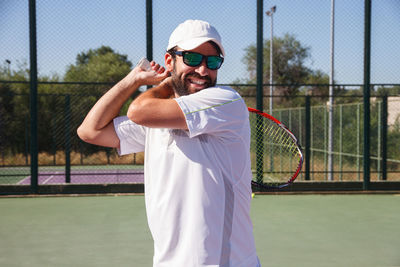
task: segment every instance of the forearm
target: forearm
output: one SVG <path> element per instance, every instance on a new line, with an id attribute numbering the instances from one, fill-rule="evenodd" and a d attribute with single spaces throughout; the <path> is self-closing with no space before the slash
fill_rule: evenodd
<path id="1" fill-rule="evenodd" d="M 99 130 L 103 128 L 109 124 L 114 118 L 118 116 L 121 109 L 124 103 L 128 100 L 131 95 L 137 91 L 140 85 L 133 81 L 128 81 L 122 80 L 114 86 L 100 98 L 87 115 L 82 124 L 81 127 L 92 129 Z"/>
<path id="2" fill-rule="evenodd" d="M 174 92 L 171 86 L 168 82 L 165 81 L 163 82 L 157 86 L 150 89 L 141 94 L 136 98 L 131 103 L 130 107 L 141 106 L 148 100 L 155 99 L 167 99 L 172 97 L 174 93 Z"/>
<path id="3" fill-rule="evenodd" d="M 161 84 L 155 87 L 148 90 L 140 95 L 132 101 L 129 107 L 127 115 L 132 120 L 134 120 L 140 116 L 150 113 L 153 106 L 157 100 L 163 99 L 167 99 L 171 97 L 173 93 L 171 86 L 167 82 L 162 82 Z"/>
<path id="4" fill-rule="evenodd" d="M 142 94 L 134 100 L 131 103 L 128 110 L 128 118 L 138 124 L 149 127 L 162 128 L 187 129 L 187 127 L 184 115 L 178 104 L 171 96 L 174 96 L 174 92 L 170 83 L 170 78 L 168 78 L 158 86 L 149 90 Z"/>
<path id="5" fill-rule="evenodd" d="M 87 115 L 79 128 L 80 131 L 86 130 L 87 131 L 98 131 L 106 127 L 115 117 L 119 115 L 120 110 L 125 102 L 126 102 L 133 93 L 137 91 L 140 86 L 135 79 L 127 80 L 129 79 L 123 79 L 114 86 L 102 96 L 92 108 Z"/>

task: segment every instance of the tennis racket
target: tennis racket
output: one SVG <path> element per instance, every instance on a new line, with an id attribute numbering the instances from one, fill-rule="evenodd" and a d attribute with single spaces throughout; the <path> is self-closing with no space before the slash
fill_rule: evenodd
<path id="1" fill-rule="evenodd" d="M 251 154 L 253 162 L 254 177 L 252 181 L 252 185 L 259 188 L 274 189 L 280 189 L 294 182 L 301 170 L 303 162 L 303 155 L 300 144 L 294 134 L 282 123 L 271 115 L 252 108 L 248 108 L 251 128 Z"/>
<path id="2" fill-rule="evenodd" d="M 149 61 L 148 60 L 148 59 L 143 57 L 143 58 L 140 59 L 136 66 L 140 67 L 143 70 L 149 71 L 151 70 L 151 66 Z"/>

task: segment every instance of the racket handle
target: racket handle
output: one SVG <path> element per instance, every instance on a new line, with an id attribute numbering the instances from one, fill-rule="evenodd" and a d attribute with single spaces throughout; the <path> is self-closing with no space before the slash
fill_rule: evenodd
<path id="1" fill-rule="evenodd" d="M 148 62 L 147 58 L 143 57 L 144 58 L 141 58 L 139 62 L 138 62 L 136 66 L 140 67 L 142 70 L 149 71 L 151 70 L 151 66 L 149 60 Z"/>

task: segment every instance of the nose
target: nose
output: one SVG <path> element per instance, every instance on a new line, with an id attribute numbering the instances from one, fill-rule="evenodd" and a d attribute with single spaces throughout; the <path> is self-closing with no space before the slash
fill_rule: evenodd
<path id="1" fill-rule="evenodd" d="M 199 75 L 204 76 L 208 75 L 209 73 L 209 69 L 207 68 L 205 60 L 203 59 L 200 65 L 198 67 L 197 65 L 196 71 Z"/>

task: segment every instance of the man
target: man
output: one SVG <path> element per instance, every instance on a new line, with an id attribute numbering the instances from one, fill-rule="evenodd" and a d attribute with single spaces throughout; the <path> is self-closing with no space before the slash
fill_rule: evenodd
<path id="1" fill-rule="evenodd" d="M 178 26 L 171 35 L 165 56 L 165 68 L 151 61 L 152 70 L 146 71 L 136 67 L 122 80 L 107 92 L 94 106 L 78 129 L 78 134 L 84 141 L 99 145 L 118 148 L 119 154 L 125 154 L 145 151 L 145 198 L 148 222 L 154 241 L 154 253 L 153 266 L 181 267 L 204 266 L 235 266 L 252 267 L 260 266 L 256 253 L 251 220 L 249 214 L 251 198 L 250 131 L 247 108 L 243 100 L 236 91 L 228 87 L 216 87 L 217 73 L 223 62 L 224 51 L 220 36 L 214 27 L 206 22 L 198 20 L 188 20 Z M 119 111 L 126 100 L 142 85 L 158 85 L 143 93 L 131 103 L 126 117 L 118 117 Z"/>

